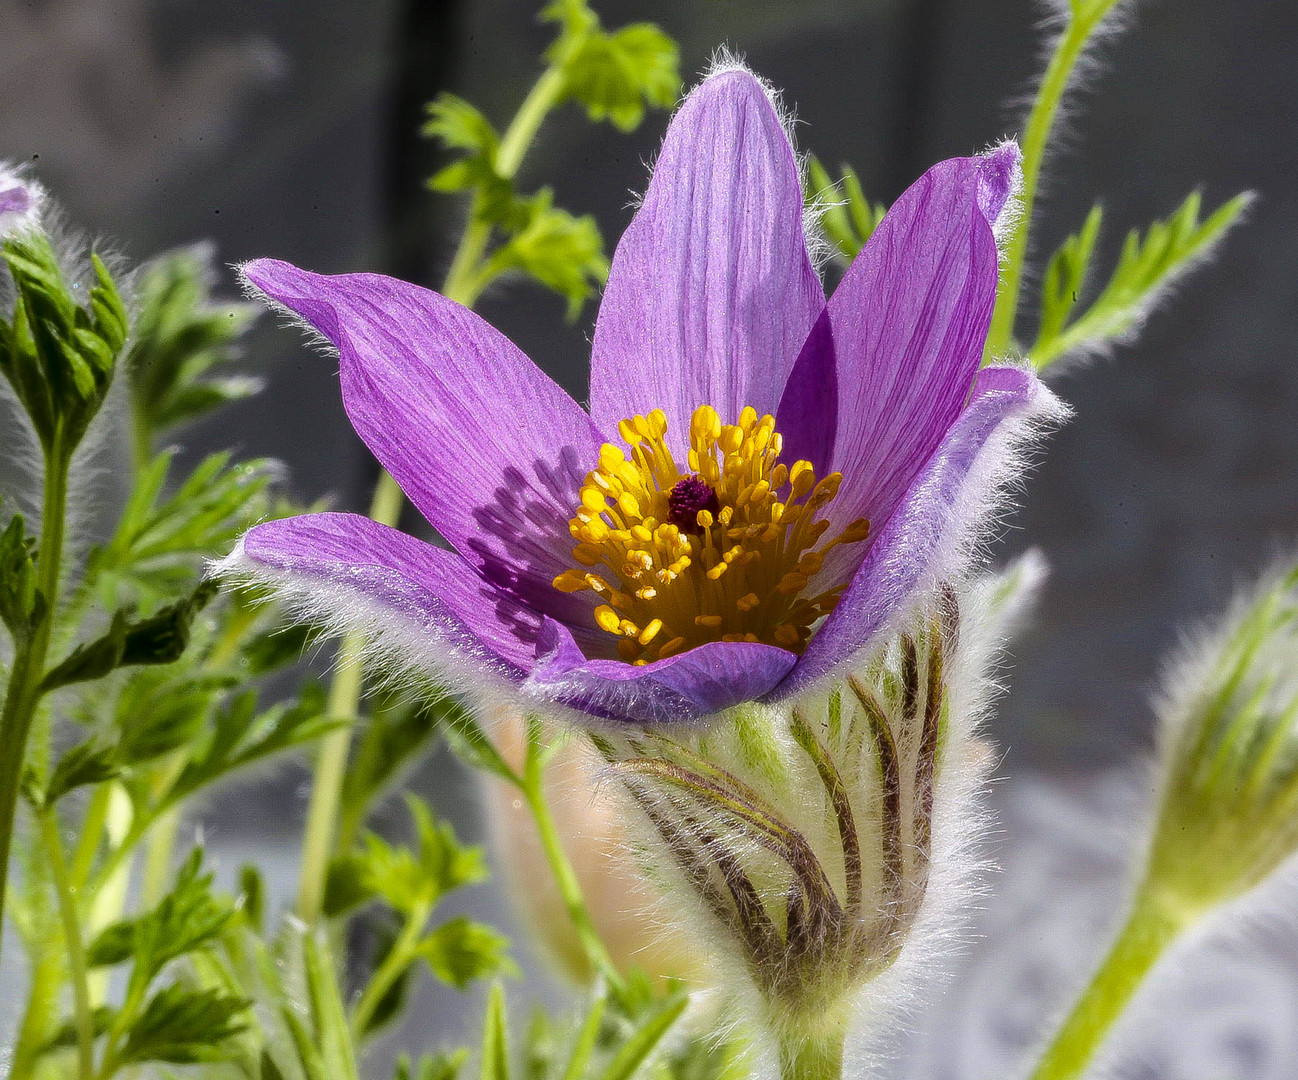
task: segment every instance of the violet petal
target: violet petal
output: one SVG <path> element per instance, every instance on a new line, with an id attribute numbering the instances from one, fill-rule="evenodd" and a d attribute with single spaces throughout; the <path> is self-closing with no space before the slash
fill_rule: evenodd
<path id="1" fill-rule="evenodd" d="M 358 514 L 319 513 L 271 521 L 252 528 L 220 570 L 269 584 L 312 614 L 389 636 L 409 658 L 434 671 L 444 670 L 450 658 L 519 682 L 532 664 L 539 617 L 521 607 L 514 598 L 484 581 L 458 553 L 438 548 Z"/>
<path id="2" fill-rule="evenodd" d="M 640 666 L 613 660 L 586 660 L 566 627 L 548 618 L 542 624 L 537 644 L 538 665 L 523 687 L 525 694 L 603 719 L 639 723 L 676 723 L 693 721 L 766 694 L 786 676 L 798 658 L 794 654 L 774 646 L 741 642 L 712 642 L 668 658 Z"/>
<path id="3" fill-rule="evenodd" d="M 839 407 L 832 468 L 844 475 L 838 496 L 828 510 L 838 526 L 864 516 L 880 529 L 964 407 L 981 359 L 997 288 L 998 256 L 992 225 L 1009 189 L 1007 150 L 992 155 L 943 161 L 930 169 L 896 201 L 849 270 L 827 305 L 829 332 L 820 348 L 832 350 L 833 362 L 820 360 L 819 371 L 836 370 Z M 797 398 L 824 393 L 814 379 L 803 385 L 791 379 L 781 408 L 797 414 Z M 860 550 L 844 546 L 829 560 L 830 575 L 840 581 L 850 573 Z"/>
<path id="4" fill-rule="evenodd" d="M 711 76 L 687 97 L 671 123 L 642 205 L 616 248 L 594 335 L 590 395 L 592 416 L 602 429 L 612 433 L 620 419 L 659 408 L 666 413 L 672 447 L 687 446 L 690 416 L 698 405 L 711 404 L 731 424 L 745 405 L 773 414 L 790 368 L 824 303 L 823 291 L 806 252 L 801 189 L 794 152 L 762 85 L 747 71 L 734 70 Z"/>
<path id="5" fill-rule="evenodd" d="M 316 275 L 275 260 L 258 260 L 243 267 L 247 280 L 273 300 L 305 319 L 339 350 L 344 404 L 357 433 L 433 526 L 492 583 L 539 611 L 580 627 L 593 628 L 593 597 L 556 591 L 552 579 L 571 565 L 568 522 L 579 501 L 579 488 L 603 441 L 585 412 L 511 342 L 473 312 L 429 290 L 377 274 Z"/>
<path id="6" fill-rule="evenodd" d="M 974 538 L 967 534 L 972 523 L 985 517 L 988 501 L 1003 478 L 1002 469 L 1028 419 L 1061 415 L 1062 407 L 1033 374 L 1016 368 L 986 368 L 979 374 L 973 398 L 903 497 L 890 519 L 882 526 L 840 602 L 812 638 L 790 676 L 776 691 L 778 698 L 796 692 L 854 656 L 903 609 L 911 596 L 934 584 L 936 576 L 958 569 L 961 553 L 972 549 Z"/>

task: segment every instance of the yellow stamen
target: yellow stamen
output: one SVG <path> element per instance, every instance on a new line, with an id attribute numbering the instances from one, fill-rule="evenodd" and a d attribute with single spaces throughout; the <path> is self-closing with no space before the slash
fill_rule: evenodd
<path id="1" fill-rule="evenodd" d="M 607 443 L 600 449 L 598 467 L 586 476 L 570 527 L 576 567 L 556 576 L 554 586 L 564 592 L 594 591 L 604 601 L 593 611 L 597 627 L 617 638 L 616 653 L 624 662 L 642 664 L 714 641 L 765 642 L 801 653 L 814 625 L 834 608 L 846 582 L 819 583 L 816 595 L 803 595 L 825 568 L 826 554 L 838 545 L 859 543 L 869 538 L 868 522 L 858 519 L 821 545 L 831 525 L 821 515 L 839 492 L 841 474 L 817 478 L 809 461 L 779 462 L 784 443 L 772 417 L 745 407 L 734 424 L 724 424 L 716 409 L 704 404 L 691 417 L 684 473 L 666 443 L 667 417 L 660 409 L 625 419 L 617 427 L 629 450 Z"/>

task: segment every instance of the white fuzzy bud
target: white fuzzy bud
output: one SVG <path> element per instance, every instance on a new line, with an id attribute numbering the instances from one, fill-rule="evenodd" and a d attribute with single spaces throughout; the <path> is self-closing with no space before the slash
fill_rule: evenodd
<path id="1" fill-rule="evenodd" d="M 703 731 L 598 736 L 597 744 L 628 797 L 627 816 L 640 821 L 638 854 L 664 900 L 659 915 L 714 958 L 709 970 L 717 989 L 744 997 L 782 1053 L 850 1026 L 865 1011 L 876 1021 L 889 1014 L 918 966 L 962 927 L 978 861 L 970 840 L 981 835 L 987 820 L 977 797 L 991 757 L 974 730 L 989 697 L 990 589 L 979 586 L 958 599 L 952 590 L 943 591 L 910 633 L 900 633 L 851 675 L 784 703 L 742 706 Z M 960 617 L 966 602 L 974 618 Z"/>

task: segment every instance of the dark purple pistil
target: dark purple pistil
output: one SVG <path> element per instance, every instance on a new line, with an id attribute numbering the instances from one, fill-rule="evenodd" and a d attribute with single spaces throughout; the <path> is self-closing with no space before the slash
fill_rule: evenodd
<path id="1" fill-rule="evenodd" d="M 716 492 L 696 475 L 679 480 L 669 493 L 669 511 L 668 520 L 686 533 L 698 534 L 702 532 L 697 522 L 697 515 L 699 511 L 707 510 L 715 516 L 719 510 L 719 502 Z"/>

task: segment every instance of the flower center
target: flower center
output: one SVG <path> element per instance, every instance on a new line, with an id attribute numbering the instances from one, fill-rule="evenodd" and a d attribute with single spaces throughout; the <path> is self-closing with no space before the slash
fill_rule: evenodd
<path id="1" fill-rule="evenodd" d="M 703 530 L 698 518 L 699 512 L 706 511 L 715 517 L 719 512 L 719 498 L 713 489 L 696 475 L 679 480 L 672 488 L 668 497 L 668 521 L 688 534 L 701 535 Z"/>
<path id="2" fill-rule="evenodd" d="M 714 407 L 703 405 L 692 416 L 686 474 L 681 471 L 665 443 L 666 419 L 661 409 L 620 422 L 619 431 L 630 452 L 608 443 L 601 448 L 598 467 L 587 475 L 570 529 L 577 543 L 572 556 L 579 565 L 554 578 L 554 586 L 564 592 L 593 591 L 606 601 L 594 611 L 598 626 L 618 638 L 618 654 L 627 662 L 647 663 L 711 641 L 763 642 L 801 653 L 814 624 L 835 607 L 846 583 L 809 588 L 833 546 L 866 540 L 869 523 L 860 518 L 822 545 L 831 524 L 820 515 L 836 495 L 842 478 L 837 472 L 817 481 L 810 462 L 779 463 L 782 441 L 773 417 L 745 407 L 736 424 L 724 425 Z"/>

